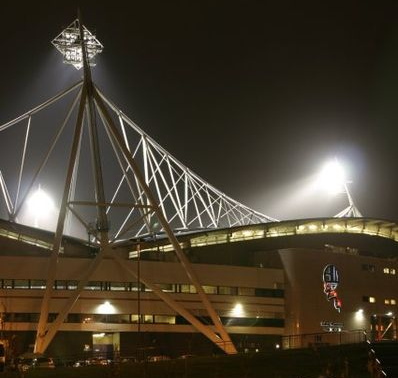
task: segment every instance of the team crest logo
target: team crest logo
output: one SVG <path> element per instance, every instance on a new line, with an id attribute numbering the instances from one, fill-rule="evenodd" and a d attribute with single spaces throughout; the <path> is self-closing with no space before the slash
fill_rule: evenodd
<path id="1" fill-rule="evenodd" d="M 342 303 L 338 296 L 337 289 L 339 282 L 339 276 L 337 268 L 334 265 L 330 264 L 324 268 L 323 273 L 323 282 L 324 292 L 326 295 L 328 301 L 332 301 L 335 309 L 339 312 L 341 311 Z"/>

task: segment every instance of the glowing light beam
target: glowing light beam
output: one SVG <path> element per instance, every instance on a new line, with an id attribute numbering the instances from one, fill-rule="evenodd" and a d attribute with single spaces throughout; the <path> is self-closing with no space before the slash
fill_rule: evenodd
<path id="1" fill-rule="evenodd" d="M 341 164 L 335 159 L 335 160 L 328 162 L 323 168 L 319 176 L 318 181 L 318 185 L 329 193 L 333 195 L 346 192 L 346 187 L 347 181 L 345 172 Z"/>

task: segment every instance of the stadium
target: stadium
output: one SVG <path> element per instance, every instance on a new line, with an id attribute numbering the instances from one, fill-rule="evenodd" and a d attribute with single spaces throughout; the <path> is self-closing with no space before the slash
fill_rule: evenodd
<path id="1" fill-rule="evenodd" d="M 242 205 L 210 185 L 177 160 L 144 132 L 107 98 L 92 81 L 90 69 L 94 56 L 102 51 L 102 44 L 77 20 L 53 40 L 54 46 L 63 54 L 65 62 L 85 72 L 82 80 L 38 106 L 0 127 L 0 133 L 6 134 L 17 125 L 27 124 L 26 134 L 20 134 L 22 149 L 18 154 L 20 163 L 12 179 L 6 164 L 0 168 L 0 183 L 3 207 L 0 227 L 0 331 L 11 355 L 17 356 L 26 351 L 60 356 L 101 354 L 111 359 L 116 355 L 139 358 L 242 353 L 372 341 L 397 340 L 397 257 L 398 225 L 394 222 L 363 217 L 356 208 L 344 180 L 342 184 L 349 206 L 335 217 L 279 221 Z M 28 215 L 28 210 L 43 211 L 49 203 L 41 186 L 45 178 L 56 176 L 58 182 L 53 185 L 55 222 L 50 227 L 43 215 Z M 38 158 L 28 157 L 30 140 L 36 131 L 47 145 Z M 62 163 L 52 161 L 55 150 L 60 151 L 57 157 Z M 67 104 L 65 112 L 58 112 L 64 100 Z M 51 123 L 43 121 L 48 110 Z M 26 175 L 28 165 L 32 166 L 34 172 Z M 9 191 L 10 186 L 16 186 L 16 194 Z M 35 204 L 31 198 L 36 196 L 41 200 Z M 65 137 L 68 126 L 73 131 Z"/>
<path id="2" fill-rule="evenodd" d="M 293 348 L 317 344 L 361 341 L 364 331 L 371 340 L 396 340 L 396 288 L 397 224 L 379 220 L 359 218 L 329 218 L 271 223 L 209 231 L 180 234 L 178 238 L 217 313 L 239 352 L 262 351 L 278 347 Z M 166 304 L 148 287 L 139 283 L 142 279 L 155 283 L 172 298 L 205 324 L 210 324 L 211 320 L 167 239 L 156 240 L 132 240 L 117 247 L 113 252 L 122 255 L 124 268 L 112 259 L 104 259 L 75 303 L 50 346 L 49 353 L 63 356 L 71 349 L 82 352 L 95 351 L 112 355 L 116 350 L 123 355 L 134 355 L 140 347 L 143 353 L 175 356 L 190 354 L 213 354 L 218 349 L 201 334 L 177 311 Z M 13 340 L 19 352 L 25 351 L 33 343 L 46 281 L 46 269 L 53 237 L 51 233 L 3 221 L 1 225 L 1 255 L 2 331 L 7 339 Z M 64 242 L 54 286 L 54 292 L 49 311 L 49 319 L 53 319 L 78 283 L 97 252 L 96 248 L 76 239 L 66 238 Z M 323 268 L 331 263 L 338 268 L 340 276 L 339 293 L 342 303 L 341 312 L 337 311 L 325 295 L 322 280 Z M 141 272 L 138 281 L 130 272 Z"/>

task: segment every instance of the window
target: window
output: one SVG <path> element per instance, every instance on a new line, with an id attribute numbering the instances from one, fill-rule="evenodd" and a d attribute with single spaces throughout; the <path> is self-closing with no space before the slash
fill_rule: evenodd
<path id="1" fill-rule="evenodd" d="M 385 299 L 384 302 L 384 304 L 389 305 L 390 303 L 390 299 Z"/>
<path id="2" fill-rule="evenodd" d="M 70 290 L 75 290 L 77 289 L 78 281 L 67 281 L 67 289 Z"/>
<path id="3" fill-rule="evenodd" d="M 40 314 L 36 313 L 15 313 L 13 314 L 12 315 L 12 321 L 17 322 L 38 322 Z"/>
<path id="4" fill-rule="evenodd" d="M 176 321 L 175 316 L 165 315 L 155 315 L 154 318 L 155 323 L 171 324 L 175 324 Z"/>
<path id="5" fill-rule="evenodd" d="M 363 301 L 365 302 L 372 303 L 376 303 L 376 298 L 372 296 L 363 296 Z"/>
<path id="6" fill-rule="evenodd" d="M 362 264 L 362 270 L 371 272 L 375 272 L 375 265 L 369 264 Z"/>
<path id="7" fill-rule="evenodd" d="M 106 322 L 109 323 L 124 324 L 129 323 L 129 315 L 121 314 L 108 314 L 106 318 Z"/>
<path id="8" fill-rule="evenodd" d="M 29 289 L 30 287 L 29 280 L 21 280 L 18 279 L 14 280 L 14 288 L 17 289 Z"/>
<path id="9" fill-rule="evenodd" d="M 217 288 L 216 286 L 212 286 L 206 285 L 207 286 L 203 286 L 203 289 L 206 294 L 217 294 Z"/>
<path id="10" fill-rule="evenodd" d="M 389 268 L 385 267 L 383 270 L 384 275 L 385 274 L 389 274 L 390 272 Z"/>
<path id="11" fill-rule="evenodd" d="M 92 318 L 88 316 L 83 316 L 83 314 L 73 313 L 71 313 L 67 315 L 67 319 L 66 322 L 71 323 L 80 323 L 81 321 L 84 323 L 88 323 L 92 321 Z"/>
<path id="12" fill-rule="evenodd" d="M 46 281 L 44 280 L 32 280 L 31 279 L 30 284 L 31 289 L 45 289 L 46 287 Z"/>
<path id="13" fill-rule="evenodd" d="M 137 315 L 131 315 L 130 318 L 131 323 L 138 323 L 139 319 L 139 316 Z"/>
<path id="14" fill-rule="evenodd" d="M 195 293 L 197 292 L 195 286 L 193 285 L 185 284 L 181 284 L 180 287 L 180 292 L 183 293 Z"/>
<path id="15" fill-rule="evenodd" d="M 390 299 L 390 304 L 392 305 L 396 305 L 396 300 L 394 299 Z"/>
<path id="16" fill-rule="evenodd" d="M 140 287 L 142 292 L 141 284 L 137 282 L 131 282 L 130 285 L 130 290 L 133 291 L 138 291 L 139 289 Z"/>
<path id="17" fill-rule="evenodd" d="M 85 287 L 85 290 L 101 290 L 101 282 L 99 281 L 89 281 Z"/>
<path id="18" fill-rule="evenodd" d="M 221 321 L 224 325 L 233 326 L 242 326 L 249 327 L 253 326 L 258 327 L 284 327 L 284 319 L 280 318 L 253 318 L 221 317 Z M 176 324 L 182 325 L 189 324 L 187 320 L 181 316 L 177 315 L 176 318 Z M 200 318 L 202 321 L 211 322 L 210 317 L 205 316 Z"/>
<path id="19" fill-rule="evenodd" d="M 236 295 L 237 293 L 237 288 L 235 287 L 230 287 L 220 286 L 218 292 L 219 294 L 224 295 Z"/>
<path id="20" fill-rule="evenodd" d="M 151 323 L 155 322 L 153 320 L 153 315 L 144 315 L 143 317 L 144 323 Z"/>
<path id="21" fill-rule="evenodd" d="M 247 296 L 254 296 L 255 294 L 255 289 L 253 288 L 239 287 L 238 290 L 238 295 Z"/>
<path id="22" fill-rule="evenodd" d="M 175 292 L 174 284 L 159 284 L 157 285 L 162 291 L 167 292 Z"/>
<path id="23" fill-rule="evenodd" d="M 4 279 L 3 282 L 3 288 L 6 289 L 12 289 L 13 287 L 13 280 L 9 279 Z"/>
<path id="24" fill-rule="evenodd" d="M 113 291 L 128 291 L 128 283 L 120 282 L 111 282 L 110 285 L 110 290 Z"/>
<path id="25" fill-rule="evenodd" d="M 94 320 L 93 319 L 91 316 L 87 315 L 83 317 L 83 319 L 82 323 L 90 323 Z M 69 317 L 68 320 L 69 322 Z"/>
<path id="26" fill-rule="evenodd" d="M 63 290 L 67 289 L 67 281 L 63 280 L 56 280 L 54 286 L 55 289 L 58 290 Z"/>
<path id="27" fill-rule="evenodd" d="M 233 326 L 242 326 L 249 327 L 253 326 L 258 327 L 284 327 L 284 319 L 266 318 L 247 318 L 227 317 L 222 317 L 221 320 L 224 325 Z"/>
<path id="28" fill-rule="evenodd" d="M 255 296 L 260 297 L 268 297 L 283 298 L 284 296 L 284 290 L 278 289 L 272 289 L 260 288 L 256 288 L 255 291 Z"/>

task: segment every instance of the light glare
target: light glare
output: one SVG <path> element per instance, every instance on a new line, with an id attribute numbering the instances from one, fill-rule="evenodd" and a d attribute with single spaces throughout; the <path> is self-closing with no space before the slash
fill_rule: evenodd
<path id="1" fill-rule="evenodd" d="M 320 187 L 321 187 L 331 194 L 334 195 L 345 192 L 346 176 L 343 167 L 339 164 L 337 160 L 329 162 L 324 166 L 319 177 L 318 183 Z"/>
<path id="2" fill-rule="evenodd" d="M 244 312 L 242 304 L 238 303 L 237 303 L 232 310 L 232 316 L 238 317 L 242 317 L 244 314 Z"/>
<path id="3" fill-rule="evenodd" d="M 359 310 L 355 312 L 355 320 L 359 322 L 364 320 L 364 314 L 363 309 L 359 309 Z"/>
<path id="4" fill-rule="evenodd" d="M 114 314 L 116 313 L 116 309 L 115 308 L 110 302 L 107 301 L 102 304 L 98 306 L 98 313 L 103 314 Z"/>
<path id="5" fill-rule="evenodd" d="M 44 192 L 40 187 L 28 200 L 28 207 L 30 212 L 36 217 L 44 217 L 48 215 L 53 211 L 54 207 L 54 203 L 50 196 Z"/>

